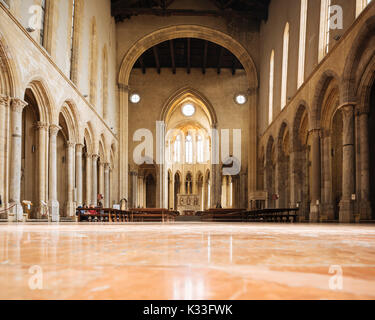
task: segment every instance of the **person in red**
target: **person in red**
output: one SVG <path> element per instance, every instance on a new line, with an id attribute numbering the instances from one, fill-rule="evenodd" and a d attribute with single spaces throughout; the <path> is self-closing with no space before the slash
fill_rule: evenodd
<path id="1" fill-rule="evenodd" d="M 97 213 L 97 211 L 95 210 L 89 210 L 88 213 L 90 215 L 96 215 Z M 95 207 L 96 206 L 92 205 L 91 204 L 90 209 L 94 209 Z"/>

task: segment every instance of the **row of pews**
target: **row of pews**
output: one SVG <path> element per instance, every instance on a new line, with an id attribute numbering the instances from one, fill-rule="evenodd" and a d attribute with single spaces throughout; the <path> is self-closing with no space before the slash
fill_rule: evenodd
<path id="1" fill-rule="evenodd" d="M 280 208 L 276 209 L 264 209 L 247 211 L 246 209 L 211 209 L 207 211 L 197 213 L 201 218 L 202 222 L 265 222 L 288 223 L 294 223 L 298 221 L 298 208 Z"/>
<path id="2" fill-rule="evenodd" d="M 165 209 L 132 209 L 125 211 L 115 209 L 107 208 L 77 208 L 77 212 L 78 222 L 100 222 L 117 223 L 150 222 L 174 222 L 176 218 L 179 214 L 179 212 Z"/>

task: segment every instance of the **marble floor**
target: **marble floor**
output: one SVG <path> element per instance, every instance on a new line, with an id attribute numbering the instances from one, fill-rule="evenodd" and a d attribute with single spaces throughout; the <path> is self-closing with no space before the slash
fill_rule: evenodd
<path id="1" fill-rule="evenodd" d="M 181 224 L 130 224 L 126 225 L 48 224 L 0 224 L 0 299 L 194 299 L 375 299 L 375 225 L 288 225 L 266 224 L 215 224 L 185 223 Z"/>

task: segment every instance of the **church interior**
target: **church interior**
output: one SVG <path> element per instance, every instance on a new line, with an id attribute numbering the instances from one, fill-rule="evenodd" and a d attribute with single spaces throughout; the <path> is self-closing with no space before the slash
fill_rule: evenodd
<path id="1" fill-rule="evenodd" d="M 375 75 L 375 0 L 0 0 L 0 299 L 125 299 L 148 300 L 350 299 L 375 299 Z"/>

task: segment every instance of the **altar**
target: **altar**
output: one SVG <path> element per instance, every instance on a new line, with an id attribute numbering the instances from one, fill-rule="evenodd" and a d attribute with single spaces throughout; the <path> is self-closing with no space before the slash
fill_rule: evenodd
<path id="1" fill-rule="evenodd" d="M 196 212 L 201 210 L 201 200 L 199 195 L 193 195 L 195 194 L 186 195 L 180 194 L 177 196 L 178 202 L 177 209 L 180 213 L 180 215 L 194 215 Z"/>

